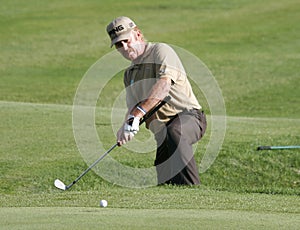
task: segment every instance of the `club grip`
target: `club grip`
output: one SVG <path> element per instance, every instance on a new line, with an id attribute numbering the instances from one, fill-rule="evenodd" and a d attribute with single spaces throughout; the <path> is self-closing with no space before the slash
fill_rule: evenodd
<path id="1" fill-rule="evenodd" d="M 271 146 L 261 146 L 257 147 L 258 152 L 260 150 L 271 150 Z"/>
<path id="2" fill-rule="evenodd" d="M 156 112 L 164 105 L 171 100 L 171 97 L 170 96 L 166 96 L 163 100 L 159 102 L 157 106 L 156 106 L 151 110 L 141 119 L 140 124 L 141 125 L 143 123 L 149 118 Z"/>

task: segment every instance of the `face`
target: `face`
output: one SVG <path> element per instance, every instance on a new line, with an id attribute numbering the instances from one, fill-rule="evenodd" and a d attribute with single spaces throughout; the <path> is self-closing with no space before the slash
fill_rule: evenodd
<path id="1" fill-rule="evenodd" d="M 127 40 L 123 40 L 115 44 L 116 49 L 121 53 L 123 57 L 127 59 L 132 61 L 139 57 L 144 52 L 145 48 L 145 42 L 141 39 L 141 35 L 139 31 L 131 31 L 131 34 L 129 39 Z"/>

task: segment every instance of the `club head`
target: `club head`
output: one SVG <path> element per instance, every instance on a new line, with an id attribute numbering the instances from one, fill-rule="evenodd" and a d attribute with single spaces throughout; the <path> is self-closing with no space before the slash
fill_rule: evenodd
<path id="1" fill-rule="evenodd" d="M 55 187 L 62 190 L 66 190 L 66 186 L 63 182 L 58 179 L 57 178 L 54 182 Z"/>

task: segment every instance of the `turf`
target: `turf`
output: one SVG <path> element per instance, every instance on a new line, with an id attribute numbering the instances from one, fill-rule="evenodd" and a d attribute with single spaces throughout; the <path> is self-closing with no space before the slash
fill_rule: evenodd
<path id="1" fill-rule="evenodd" d="M 235 228 L 244 229 L 255 229 L 259 228 L 272 229 L 293 229 L 299 221 L 298 216 L 294 214 L 279 214 L 247 212 L 228 211 L 220 210 L 216 211 L 206 210 L 186 210 L 170 209 L 167 211 L 159 209 L 149 209 L 142 211 L 135 209 L 115 209 L 79 208 L 25 208 L 15 209 L 17 208 L 2 209 L 0 212 L 2 216 L 9 216 L 2 222 L 10 229 L 71 229 L 83 229 L 88 226 L 92 229 L 181 229 L 185 228 L 192 229 L 206 229 L 212 226 L 216 229 L 231 229 Z M 66 222 L 71 224 L 66 226 Z"/>
<path id="2" fill-rule="evenodd" d="M 0 74 L 1 78 L 0 91 L 0 136 L 0 197 L 1 229 L 52 229 L 56 228 L 153 229 L 296 229 L 299 224 L 300 166 L 299 150 L 255 151 L 258 145 L 299 145 L 300 121 L 299 58 L 300 4 L 297 0 L 277 1 L 266 0 L 198 1 L 98 1 L 94 0 L 56 1 L 13 0 L 0 4 Z M 67 192 L 58 191 L 52 184 L 57 177 L 68 184 L 87 168 L 88 164 L 104 153 L 100 151 L 87 162 L 77 148 L 72 125 L 72 105 L 77 88 L 86 71 L 101 57 L 111 51 L 105 28 L 109 21 L 118 15 L 127 15 L 136 20 L 149 41 L 160 41 L 176 45 L 192 53 L 202 60 L 212 72 L 222 91 L 226 107 L 226 133 L 223 146 L 212 166 L 201 173 L 202 186 L 193 187 L 162 186 L 137 189 L 120 186 L 98 175 L 100 171 L 114 172 L 108 157 Z M 122 73 L 118 73 L 106 86 L 99 98 L 95 115 L 95 125 L 99 139 L 103 144 L 104 149 L 108 149 L 115 141 L 114 129 L 117 124 L 112 123 L 110 109 L 122 88 Z M 154 150 L 139 155 L 125 148 L 118 148 L 109 155 L 119 163 L 136 169 L 153 167 Z M 209 130 L 196 149 L 196 158 L 200 168 L 205 148 L 210 136 L 210 109 L 197 85 L 192 81 L 196 93 L 208 114 Z M 141 141 L 151 136 L 143 127 L 137 139 Z M 105 209 L 99 207 L 100 199 L 107 199 L 109 204 Z M 121 180 L 127 181 L 126 175 L 120 175 Z M 121 109 L 117 116 L 124 116 Z"/>

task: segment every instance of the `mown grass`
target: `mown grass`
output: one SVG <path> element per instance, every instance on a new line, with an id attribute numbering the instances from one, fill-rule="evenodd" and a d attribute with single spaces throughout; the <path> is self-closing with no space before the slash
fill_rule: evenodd
<path id="1" fill-rule="evenodd" d="M 106 24 L 114 17 L 121 14 L 132 16 L 140 25 L 149 41 L 161 41 L 176 45 L 188 50 L 200 58 L 212 71 L 222 89 L 226 104 L 228 115 L 274 117 L 299 117 L 299 91 L 297 85 L 299 78 L 297 73 L 299 54 L 298 25 L 299 13 L 299 5 L 297 1 L 291 0 L 285 2 L 261 1 L 201 1 L 201 4 L 192 1 L 176 2 L 146 2 L 140 3 L 132 1 L 109 4 L 91 0 L 83 2 L 57 1 L 43 2 L 31 5 L 36 1 L 29 1 L 25 4 L 15 4 L 13 0 L 1 6 L 1 63 L 0 67 L 2 79 L 6 83 L 1 84 L 1 100 L 9 100 L 72 104 L 72 99 L 75 93 L 76 87 L 86 70 L 100 57 L 110 51 L 108 37 L 105 31 Z M 25 88 L 23 81 L 30 82 Z M 154 13 L 161 17 L 153 17 Z"/>
<path id="2" fill-rule="evenodd" d="M 144 210 L 143 212 L 135 209 L 104 209 L 84 208 L 80 208 L 23 208 L 19 209 L 13 208 L 1 210 L 1 214 L 7 215 L 10 217 L 3 222 L 11 229 L 39 229 L 43 228 L 52 229 L 82 229 L 88 226 L 93 229 L 158 229 L 180 229 L 184 228 L 193 229 L 202 229 L 211 228 L 212 222 L 215 229 L 233 228 L 238 229 L 256 229 L 260 228 L 271 229 L 293 229 L 298 222 L 297 215 L 289 214 L 289 216 L 270 213 L 261 218 L 261 213 L 247 212 L 225 211 L 221 210 L 217 211 L 203 210 L 198 211 L 192 210 L 186 210 L 182 211 L 171 209 L 166 212 L 163 210 Z M 82 221 L 77 221 L 79 217 Z M 65 223 L 70 223 L 67 227 Z"/>
<path id="3" fill-rule="evenodd" d="M 250 228 L 295 229 L 299 225 L 300 161 L 298 150 L 267 151 L 257 152 L 256 147 L 260 145 L 300 145 L 300 124 L 299 55 L 299 17 L 300 4 L 295 0 L 283 1 L 209 1 L 112 1 L 22 1 L 14 0 L 0 4 L 0 78 L 0 121 L 0 185 L 1 222 L 1 226 L 12 229 L 21 227 L 31 229 L 44 227 L 53 228 L 66 224 L 66 228 L 88 226 L 96 228 L 101 220 L 104 228 L 117 228 L 121 222 L 129 229 L 153 227 L 170 228 L 183 227 L 183 220 L 175 217 L 182 216 L 188 219 L 191 228 L 227 227 L 231 229 Z M 57 191 L 52 184 L 57 177 L 68 184 L 88 167 L 76 146 L 72 128 L 72 103 L 80 80 L 91 65 L 111 50 L 105 28 L 110 19 L 120 15 L 128 15 L 137 21 L 149 41 L 161 41 L 181 47 L 199 57 L 212 72 L 219 84 L 225 100 L 227 116 L 227 130 L 223 146 L 213 165 L 201 175 L 202 187 L 187 187 L 167 186 L 138 189 L 120 187 L 102 178 L 92 170 L 68 192 Z M 95 125 L 100 139 L 106 149 L 115 143 L 114 125 L 111 119 L 110 109 L 123 86 L 120 72 L 105 88 L 97 104 Z M 124 165 L 135 168 L 152 167 L 155 152 L 138 154 L 123 148 L 118 148 L 109 155 Z M 196 162 L 200 165 L 209 136 L 210 129 L 199 144 L 196 153 Z M 108 199 L 109 209 L 96 209 L 100 199 Z M 140 141 L 150 135 L 143 128 L 137 137 Z M 108 163 L 105 158 L 97 167 L 103 167 Z M 195 89 L 197 95 L 202 101 L 203 97 L 199 89 Z M 208 104 L 203 101 L 204 109 L 209 112 Z M 142 221 L 154 222 L 145 226 Z M 153 214 L 158 222 L 148 216 Z"/>

